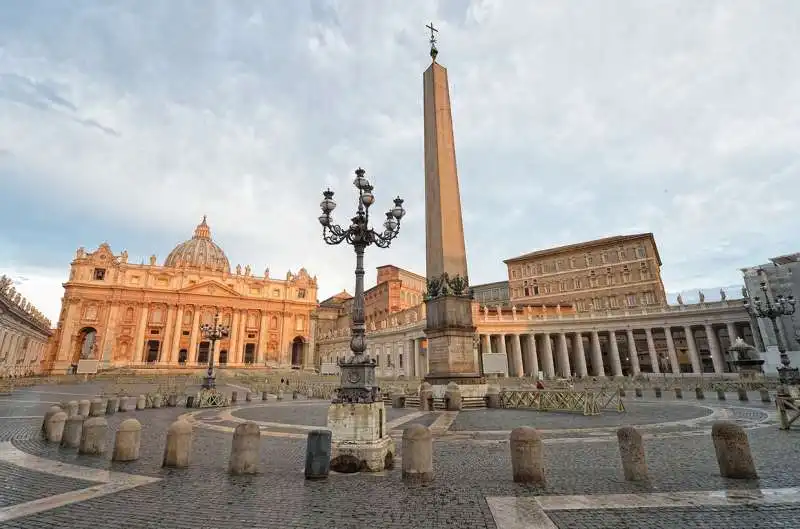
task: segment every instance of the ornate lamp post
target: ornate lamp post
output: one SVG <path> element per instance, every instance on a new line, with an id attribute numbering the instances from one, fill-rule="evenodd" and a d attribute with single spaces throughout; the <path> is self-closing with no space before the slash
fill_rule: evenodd
<path id="1" fill-rule="evenodd" d="M 795 385 L 800 383 L 800 370 L 796 367 L 790 367 L 790 360 L 778 328 L 777 319 L 782 316 L 789 316 L 795 313 L 796 301 L 792 295 L 786 298 L 780 295 L 771 301 L 767 291 L 766 281 L 761 281 L 760 286 L 764 296 L 764 302 L 757 296 L 752 299 L 745 298 L 744 306 L 754 318 L 770 319 L 776 340 L 782 366 L 777 369 L 781 384 L 788 385 Z"/>
<path id="2" fill-rule="evenodd" d="M 214 355 L 216 342 L 229 335 L 229 330 L 227 326 L 222 325 L 219 321 L 219 313 L 216 312 L 212 324 L 201 324 L 200 329 L 204 337 L 210 341 L 210 347 L 208 365 L 207 376 L 202 386 L 205 390 L 211 390 L 215 388 L 214 363 Z"/>
<path id="3" fill-rule="evenodd" d="M 327 244 L 335 245 L 345 241 L 354 247 L 356 255 L 356 266 L 355 271 L 356 281 L 352 312 L 350 348 L 353 354 L 349 359 L 340 360 L 338 364 L 341 369 L 341 385 L 334 399 L 334 403 L 371 403 L 380 400 L 379 389 L 375 383 L 375 360 L 368 358 L 366 354 L 364 303 L 364 275 L 363 260 L 366 247 L 373 244 L 383 248 L 389 247 L 390 243 L 399 233 L 400 222 L 405 213 L 402 199 L 398 197 L 394 199 L 394 207 L 385 213 L 384 231 L 379 233 L 369 227 L 369 208 L 374 203 L 373 187 L 365 176 L 365 171 L 359 167 L 355 172 L 356 177 L 353 182 L 359 193 L 356 215 L 352 217 L 350 226 L 346 228 L 333 224 L 332 213 L 336 206 L 333 196 L 334 192 L 329 189 L 323 192 L 324 199 L 321 203 L 322 214 L 318 219 L 323 228 L 323 239 Z"/>

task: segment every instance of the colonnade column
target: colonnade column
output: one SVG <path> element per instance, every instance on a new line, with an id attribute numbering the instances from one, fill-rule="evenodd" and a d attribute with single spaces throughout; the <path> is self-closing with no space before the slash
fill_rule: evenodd
<path id="1" fill-rule="evenodd" d="M 544 371 L 546 378 L 551 379 L 555 378 L 555 370 L 552 346 L 552 342 L 549 333 L 543 333 L 542 336 L 543 353 L 542 360 L 542 370 Z"/>
<path id="2" fill-rule="evenodd" d="M 229 360 L 233 358 L 235 363 L 235 352 L 237 348 L 236 345 L 240 338 L 240 328 L 239 324 L 242 314 L 240 311 L 232 310 L 231 323 L 229 329 L 230 333 L 228 343 L 229 343 L 228 348 L 229 349 L 228 356 Z M 216 361 L 216 355 L 215 357 L 215 363 Z"/>
<path id="3" fill-rule="evenodd" d="M 268 333 L 267 324 L 268 326 L 268 316 L 266 311 L 261 311 L 260 325 L 259 329 L 257 351 L 257 357 L 256 362 L 260 365 L 264 363 L 267 345 Z"/>
<path id="4" fill-rule="evenodd" d="M 613 376 L 622 376 L 622 369 L 619 351 L 615 331 L 611 330 L 613 331 L 609 331 L 609 342 L 610 348 L 611 364 Z"/>
<path id="5" fill-rule="evenodd" d="M 698 374 L 702 373 L 702 370 L 699 356 L 693 332 L 692 331 L 691 326 L 684 326 L 684 331 L 686 338 L 689 355 L 692 366 L 693 373 Z"/>
<path id="6" fill-rule="evenodd" d="M 161 364 L 169 362 L 170 353 L 174 330 L 174 323 L 176 315 L 176 305 L 168 305 L 166 322 L 164 328 L 164 337 L 160 345 L 160 351 L 158 361 Z"/>
<path id="7" fill-rule="evenodd" d="M 705 331 L 708 344 L 712 359 L 713 367 L 716 374 L 722 374 L 724 371 L 724 364 L 721 353 L 719 341 L 716 333 L 711 324 L 705 324 Z"/>
<path id="8" fill-rule="evenodd" d="M 510 376 L 511 366 L 507 354 L 505 340 L 506 335 L 504 334 L 497 335 L 498 339 L 498 353 L 504 356 L 506 360 L 507 367 L 506 372 L 506 376 Z"/>
<path id="9" fill-rule="evenodd" d="M 592 362 L 594 374 L 596 376 L 604 377 L 605 375 L 602 358 L 602 353 L 600 345 L 598 332 L 593 330 L 590 335 Z"/>
<path id="10" fill-rule="evenodd" d="M 652 333 L 652 329 L 648 328 L 645 328 L 645 333 L 646 337 L 649 356 L 651 364 L 652 372 L 656 374 L 660 374 L 661 370 L 660 369 L 659 360 L 655 346 Z"/>
<path id="11" fill-rule="evenodd" d="M 664 329 L 667 345 L 668 355 L 672 372 L 674 374 L 680 374 L 680 365 L 678 360 L 673 337 L 671 327 L 667 327 Z"/>
<path id="12" fill-rule="evenodd" d="M 532 334 L 525 334 L 526 344 L 525 353 L 523 361 L 525 374 L 526 375 L 538 380 L 539 376 L 538 359 L 535 336 Z"/>
<path id="13" fill-rule="evenodd" d="M 482 354 L 491 354 L 491 338 L 489 334 L 482 334 L 481 337 L 482 350 Z"/>
<path id="14" fill-rule="evenodd" d="M 200 308 L 194 305 L 192 322 L 190 332 L 190 341 L 189 350 L 187 356 L 187 363 L 197 363 L 198 344 L 200 319 Z"/>
<path id="15" fill-rule="evenodd" d="M 522 355 L 520 337 L 520 335 L 516 333 L 512 335 L 512 356 L 514 368 L 514 376 L 519 377 L 523 377 L 524 373 Z"/>
<path id="16" fill-rule="evenodd" d="M 727 322 L 729 323 L 726 323 L 726 327 L 730 344 L 732 345 L 737 338 L 738 338 L 735 324 L 731 322 Z"/>
<path id="17" fill-rule="evenodd" d="M 248 312 L 244 309 L 240 315 L 238 339 L 234 346 L 235 350 L 231 356 L 233 363 L 240 364 L 244 362 L 244 347 L 247 337 L 247 326 Z M 308 361 L 314 352 L 308 350 L 310 345 L 308 342 L 304 342 L 303 360 L 303 367 L 307 367 L 310 365 Z"/>
<path id="18" fill-rule="evenodd" d="M 573 335 L 574 340 L 573 342 L 576 360 L 576 375 L 579 377 L 587 377 L 588 375 L 585 353 L 583 342 L 582 334 L 578 332 Z"/>
<path id="19" fill-rule="evenodd" d="M 559 371 L 562 377 L 567 378 L 571 378 L 571 369 L 567 343 L 566 340 L 566 335 L 563 333 L 558 333 L 558 346 L 557 353 L 558 351 Z"/>
<path id="20" fill-rule="evenodd" d="M 413 341 L 413 352 L 414 372 L 416 377 L 421 377 L 425 374 L 421 372 L 420 353 L 420 339 L 416 337 Z"/>
<path id="21" fill-rule="evenodd" d="M 628 351 L 630 359 L 633 377 L 639 375 L 641 372 L 638 355 L 638 353 L 635 342 L 634 334 L 632 329 L 626 330 L 628 346 Z"/>
<path id="22" fill-rule="evenodd" d="M 177 356 L 180 346 L 180 341 L 182 333 L 183 311 L 183 306 L 179 304 L 177 310 L 171 346 L 170 347 L 168 362 L 171 363 L 177 363 Z"/>

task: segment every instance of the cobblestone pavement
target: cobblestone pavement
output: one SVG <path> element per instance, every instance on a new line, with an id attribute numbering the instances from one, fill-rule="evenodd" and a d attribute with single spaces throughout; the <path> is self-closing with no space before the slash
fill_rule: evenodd
<path id="1" fill-rule="evenodd" d="M 119 527 L 125 529 L 154 528 L 390 528 L 592 528 L 725 528 L 798 527 L 800 503 L 756 504 L 744 506 L 661 507 L 642 509 L 547 510 L 550 525 L 509 525 L 502 516 L 498 526 L 486 498 L 535 498 L 553 495 L 594 495 L 794 487 L 800 485 L 800 431 L 777 431 L 770 406 L 751 401 L 742 405 L 733 399 L 723 403 L 643 399 L 640 403 L 626 397 L 631 420 L 610 424 L 606 413 L 593 419 L 569 415 L 528 412 L 521 416 L 510 410 L 464 411 L 458 414 L 449 431 L 434 440 L 435 482 L 424 487 L 402 483 L 399 468 L 377 474 L 331 475 L 327 481 L 309 482 L 303 479 L 305 441 L 299 426 L 323 426 L 326 403 L 316 401 L 252 402 L 228 410 L 209 410 L 194 414 L 196 424 L 190 469 L 177 470 L 160 468 L 166 429 L 177 417 L 193 410 L 170 408 L 122 413 L 107 417 L 112 433 L 125 418 L 135 417 L 143 423 L 140 459 L 129 463 L 110 462 L 113 435 L 109 435 L 107 456 L 93 458 L 43 442 L 38 435 L 41 419 L 0 419 L 0 439 L 12 439 L 13 446 L 25 453 L 62 463 L 156 478 L 156 482 L 15 518 L 7 516 L 17 505 L 89 486 L 86 482 L 0 462 L 0 527 L 45 529 Z M 505 432 L 522 423 L 570 432 L 567 436 L 554 434 L 545 445 L 547 485 L 541 489 L 512 483 L 507 433 L 479 440 L 462 437 L 462 431 Z M 693 424 L 715 413 L 746 424 L 760 481 L 739 481 L 720 478 L 707 423 Z M 260 474 L 234 477 L 226 474 L 233 422 L 224 418 L 227 412 L 236 420 L 249 419 L 282 425 L 283 431 L 299 433 L 297 437 L 262 437 Z M 648 418 L 653 432 L 645 441 L 651 482 L 642 484 L 623 481 L 616 441 L 605 435 L 619 425 Z M 19 410 L 23 400 L 38 400 L 24 415 L 42 415 L 50 404 L 70 397 L 52 394 L 51 387 L 18 392 L 0 400 L 0 417 L 10 417 L 9 410 Z M 416 420 L 430 424 L 443 414 L 387 409 L 387 419 L 399 430 Z M 55 387 L 56 391 L 93 393 L 92 385 Z M 658 429 L 654 421 L 674 425 Z M 459 424 L 472 430 L 456 430 Z"/>

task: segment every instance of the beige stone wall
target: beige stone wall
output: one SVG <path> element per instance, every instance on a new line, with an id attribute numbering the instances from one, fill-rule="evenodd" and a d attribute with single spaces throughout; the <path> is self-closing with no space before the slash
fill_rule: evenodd
<path id="1" fill-rule="evenodd" d="M 294 360 L 306 365 L 313 365 L 311 342 L 311 315 L 316 306 L 317 282 L 304 269 L 280 279 L 252 275 L 249 266 L 231 273 L 198 269 L 159 267 L 154 256 L 145 265 L 128 263 L 126 252 L 115 256 L 107 244 L 102 244 L 96 251 L 88 253 L 80 248 L 71 266 L 70 278 L 66 283 L 54 346 L 50 352 L 49 369 L 56 373 L 64 372 L 83 355 L 102 360 L 102 366 L 127 366 L 153 362 L 162 365 L 178 365 L 184 358 L 189 366 L 195 362 L 204 340 L 199 331 L 200 323 L 209 323 L 218 310 L 223 323 L 230 327 L 230 335 L 217 344 L 214 354 L 217 361 L 224 359 L 229 366 L 247 363 L 287 366 Z"/>
<path id="2" fill-rule="evenodd" d="M 3 276 L 0 280 L 0 376 L 20 376 L 39 373 L 42 368 L 42 362 L 46 355 L 48 341 L 51 333 L 49 321 L 30 304 L 27 300 L 14 290 L 7 278 Z"/>
<path id="3" fill-rule="evenodd" d="M 637 236 L 617 237 L 539 252 L 506 261 L 508 272 L 511 303 L 519 304 L 536 303 L 569 305 L 574 304 L 577 311 L 604 310 L 616 311 L 631 308 L 665 306 L 666 298 L 660 272 L 660 261 L 654 239 L 650 234 Z"/>

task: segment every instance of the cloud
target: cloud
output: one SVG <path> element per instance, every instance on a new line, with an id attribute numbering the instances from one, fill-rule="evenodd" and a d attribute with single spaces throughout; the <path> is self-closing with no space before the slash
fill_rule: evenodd
<path id="1" fill-rule="evenodd" d="M 800 7 L 790 0 L 774 0 L 768 9 L 743 0 L 697 2 L 690 0 L 583 2 L 473 0 L 377 2 L 343 0 L 307 3 L 85 2 L 51 10 L 48 2 L 32 1 L 0 12 L 0 60 L 0 150 L 0 181 L 15 187 L 16 203 L 3 205 L 4 242 L 14 250 L 13 265 L 21 274 L 46 265 L 54 277 L 63 276 L 69 259 L 62 245 L 94 247 L 104 240 L 135 255 L 164 257 L 208 213 L 213 233 L 232 261 L 278 271 L 304 267 L 319 276 L 322 297 L 352 286 L 353 253 L 324 245 L 316 219 L 323 187 L 336 190 L 338 221 L 346 221 L 355 201 L 351 172 L 361 164 L 376 183 L 377 208 L 388 208 L 394 195 L 404 196 L 408 212 L 401 234 L 390 250 L 368 249 L 367 267 L 391 262 L 424 273 L 424 212 L 421 72 L 428 66 L 426 24 L 432 20 L 439 29 L 439 59 L 449 70 L 470 273 L 474 283 L 504 279 L 503 258 L 551 246 L 633 231 L 654 231 L 660 247 L 668 291 L 679 291 L 738 283 L 739 269 L 794 250 L 800 225 L 792 198 L 800 191 L 798 78 L 800 37 L 794 27 Z M 40 247 L 25 257 L 33 235 L 8 211 L 38 211 L 43 203 L 56 222 L 37 221 L 44 238 L 63 241 L 49 259 Z M 0 265 L 13 259 L 0 250 Z"/>

